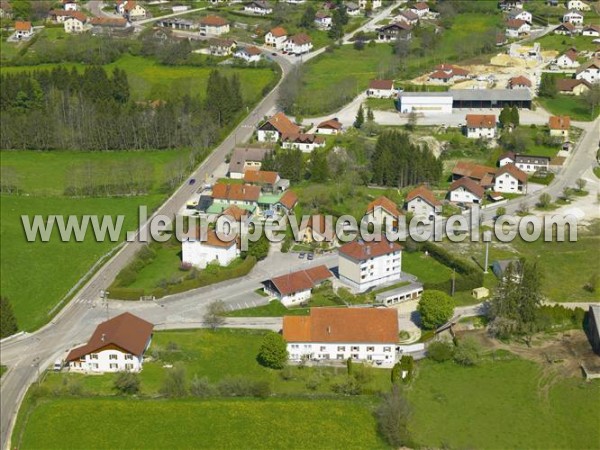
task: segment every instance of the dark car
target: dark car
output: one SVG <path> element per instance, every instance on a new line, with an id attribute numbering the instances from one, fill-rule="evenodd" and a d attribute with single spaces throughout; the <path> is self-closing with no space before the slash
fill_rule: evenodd
<path id="1" fill-rule="evenodd" d="M 298 256 L 301 260 L 302 259 L 305 257 L 305 253 L 304 252 L 300 252 Z"/>
<path id="2" fill-rule="evenodd" d="M 307 255 L 307 259 L 309 260 L 313 260 L 314 256 L 314 254 L 312 253 L 308 253 Z"/>
<path id="3" fill-rule="evenodd" d="M 277 56 L 277 54 L 278 53 L 274 52 L 270 54 L 273 56 Z"/>
<path id="4" fill-rule="evenodd" d="M 192 178 L 192 179 L 189 180 L 189 185 L 194 185 L 196 181 L 196 180 Z"/>

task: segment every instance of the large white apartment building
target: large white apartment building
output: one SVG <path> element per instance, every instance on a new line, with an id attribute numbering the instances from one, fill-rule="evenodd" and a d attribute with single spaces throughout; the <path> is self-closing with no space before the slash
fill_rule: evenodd
<path id="1" fill-rule="evenodd" d="M 300 361 L 304 359 L 323 361 L 335 360 L 340 361 L 350 359 L 369 363 L 383 367 L 392 367 L 397 361 L 396 346 L 398 339 L 398 312 L 393 309 L 371 308 L 325 308 L 311 308 L 309 316 L 283 316 L 283 336 L 287 343 L 288 356 L 291 361 Z"/>
<path id="2" fill-rule="evenodd" d="M 144 352 L 148 349 L 151 342 L 153 328 L 152 324 L 130 313 L 126 312 L 98 325 L 87 344 L 73 349 L 69 353 L 66 359 L 66 363 L 70 370 L 81 372 L 95 372 L 99 373 L 124 371 L 139 372 L 142 368 Z"/>
<path id="3" fill-rule="evenodd" d="M 339 250 L 339 278 L 343 282 L 359 292 L 363 292 L 370 288 L 389 282 L 400 280 L 401 274 L 401 252 L 402 248 L 399 244 L 390 242 L 381 236 L 381 240 L 368 242 L 358 240 L 343 245 Z"/>

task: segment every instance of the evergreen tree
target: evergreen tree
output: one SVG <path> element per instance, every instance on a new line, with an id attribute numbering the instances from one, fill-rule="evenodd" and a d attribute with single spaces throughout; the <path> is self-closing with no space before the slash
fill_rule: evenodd
<path id="1" fill-rule="evenodd" d="M 14 334 L 18 331 L 18 325 L 11 306 L 9 299 L 3 296 L 0 299 L 0 338 L 4 338 Z"/>
<path id="2" fill-rule="evenodd" d="M 343 19 L 341 18 L 340 11 L 337 9 L 332 12 L 332 24 L 330 29 L 328 33 L 329 37 L 336 41 L 343 36 L 343 22 L 342 24 Z"/>
<path id="3" fill-rule="evenodd" d="M 316 11 L 312 4 L 309 4 L 305 10 L 305 11 L 298 25 L 302 28 L 309 29 L 313 27 L 314 27 L 314 23 L 316 14 Z"/>
<path id="4" fill-rule="evenodd" d="M 542 73 L 539 89 L 539 97 L 553 98 L 557 95 L 558 91 L 556 84 L 556 80 L 553 74 L 547 73 Z"/>
<path id="5" fill-rule="evenodd" d="M 353 125 L 355 128 L 360 129 L 364 123 L 365 119 L 364 116 L 364 112 L 362 104 L 359 107 L 356 118 Z"/>
<path id="6" fill-rule="evenodd" d="M 327 181 L 329 178 L 329 169 L 326 155 L 324 151 L 318 149 L 312 150 L 309 166 L 310 177 L 311 181 L 319 183 Z"/>
<path id="7" fill-rule="evenodd" d="M 371 108 L 369 107 L 367 110 L 367 121 L 372 122 L 374 121 L 374 114 Z"/>
<path id="8" fill-rule="evenodd" d="M 517 126 L 519 126 L 520 122 L 519 112 L 517 107 L 515 106 L 513 106 L 511 110 L 511 114 L 510 115 L 511 119 L 511 123 L 516 127 Z"/>
<path id="9" fill-rule="evenodd" d="M 511 111 L 508 105 L 505 105 L 501 112 L 499 116 L 499 121 L 501 125 L 503 128 L 507 127 L 512 123 L 511 120 Z"/>

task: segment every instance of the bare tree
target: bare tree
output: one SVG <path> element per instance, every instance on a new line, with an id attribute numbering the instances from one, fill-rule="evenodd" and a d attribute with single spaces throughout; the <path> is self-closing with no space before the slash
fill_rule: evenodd
<path id="1" fill-rule="evenodd" d="M 215 300 L 208 305 L 207 310 L 203 317 L 204 323 L 214 330 L 223 325 L 225 321 L 223 315 L 226 311 L 224 302 L 221 300 Z"/>
<path id="2" fill-rule="evenodd" d="M 588 182 L 584 179 L 580 178 L 576 180 L 576 183 L 578 191 L 581 192 L 583 191 L 587 183 Z"/>

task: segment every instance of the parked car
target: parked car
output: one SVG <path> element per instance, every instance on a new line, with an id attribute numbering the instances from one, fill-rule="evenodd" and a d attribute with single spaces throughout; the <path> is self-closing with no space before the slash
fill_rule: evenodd
<path id="1" fill-rule="evenodd" d="M 305 254 L 304 252 L 300 252 L 298 256 L 300 259 L 304 259 L 305 255 Z"/>
<path id="2" fill-rule="evenodd" d="M 189 180 L 189 185 L 194 185 L 196 181 L 194 178 L 193 178 Z"/>
<path id="3" fill-rule="evenodd" d="M 312 253 L 308 253 L 307 255 L 307 259 L 309 260 L 313 260 L 314 256 L 314 254 Z"/>
<path id="4" fill-rule="evenodd" d="M 54 363 L 53 370 L 58 372 L 59 370 L 60 372 L 63 366 L 63 363 L 61 359 L 56 359 Z"/>

